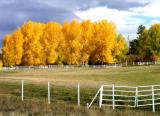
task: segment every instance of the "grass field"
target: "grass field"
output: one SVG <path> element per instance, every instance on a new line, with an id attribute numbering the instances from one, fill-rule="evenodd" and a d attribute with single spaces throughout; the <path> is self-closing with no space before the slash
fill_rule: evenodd
<path id="1" fill-rule="evenodd" d="M 156 65 L 152 66 L 145 66 L 129 67 L 125 67 L 119 68 L 121 67 L 113 68 L 104 68 L 106 69 L 100 68 L 62 68 L 42 69 L 36 69 L 26 70 L 10 71 L 0 72 L 0 77 L 1 81 L 17 81 L 22 79 L 33 83 L 44 84 L 48 81 L 52 82 L 54 85 L 65 86 L 77 86 L 77 82 L 78 84 L 79 82 L 82 87 L 94 87 L 92 88 L 98 87 L 102 84 L 113 84 L 113 83 L 117 85 L 143 85 L 156 84 L 160 84 L 160 67 L 159 65 Z"/>
<path id="2" fill-rule="evenodd" d="M 156 65 L 152 66 L 142 66 L 128 67 L 106 68 L 62 68 L 40 69 L 21 70 L 9 71 L 0 71 L 0 101 L 0 107 L 3 105 L 7 107 L 3 108 L 0 108 L 0 111 L 2 114 L 7 112 L 12 114 L 17 113 L 18 115 L 25 114 L 39 115 L 50 114 L 50 113 L 58 115 L 59 114 L 74 115 L 78 115 L 77 112 L 79 112 L 79 115 L 106 115 L 107 113 L 111 115 L 126 115 L 131 113 L 135 116 L 141 115 L 142 116 L 146 114 L 148 115 L 152 115 L 151 110 L 144 109 L 140 110 L 122 109 L 118 109 L 115 111 L 113 111 L 108 108 L 102 109 L 98 109 L 98 100 L 95 101 L 94 107 L 90 109 L 86 109 L 86 103 L 91 101 L 101 84 L 105 84 L 126 85 L 138 86 L 141 85 L 147 85 L 160 84 L 160 65 Z M 52 85 L 51 88 L 51 104 L 49 107 L 47 104 L 47 82 L 50 81 Z M 77 84 L 80 83 L 81 91 L 81 107 L 77 107 L 76 102 L 77 104 Z M 21 82 L 22 78 L 24 81 L 24 89 L 25 101 L 22 103 L 20 99 L 21 91 Z M 21 107 L 26 103 L 28 108 Z M 47 109 L 43 110 L 42 106 L 47 107 Z M 14 104 L 14 99 L 18 102 Z M 37 108 L 31 108 L 35 106 Z"/>

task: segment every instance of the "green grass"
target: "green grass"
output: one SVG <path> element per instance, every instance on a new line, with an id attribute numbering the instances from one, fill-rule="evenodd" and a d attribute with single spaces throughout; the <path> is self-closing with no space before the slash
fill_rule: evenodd
<path id="1" fill-rule="evenodd" d="M 113 84 L 113 83 L 117 85 L 130 85 L 134 86 L 141 85 L 160 84 L 160 65 L 155 65 L 153 66 L 138 66 L 134 67 L 110 68 L 105 68 L 107 69 L 101 68 L 62 68 L 42 69 L 36 69 L 26 70 L 12 71 L 8 71 L 0 72 L 0 81 L 8 81 L 6 80 L 13 81 L 18 81 L 22 79 L 29 82 L 30 83 L 46 84 L 47 80 L 51 82 L 55 85 L 64 86 L 77 86 L 77 83 L 80 83 L 82 87 L 94 87 L 92 88 L 98 87 L 102 84 Z"/>
<path id="2" fill-rule="evenodd" d="M 92 109 L 90 110 L 86 109 L 86 103 L 91 102 L 91 101 L 101 84 L 108 84 L 123 85 L 138 86 L 143 85 L 147 85 L 160 84 L 160 65 L 156 65 L 152 66 L 138 66 L 134 67 L 102 68 L 63 68 L 41 69 L 22 70 L 10 71 L 0 71 L 0 100 L 2 96 L 6 96 L 11 99 L 13 97 L 17 99 L 20 99 L 21 93 L 21 80 L 24 79 L 24 99 L 25 99 L 24 103 L 20 101 L 17 103 L 12 102 L 16 107 L 20 106 L 25 103 L 27 103 L 29 107 L 35 100 L 37 105 L 39 101 L 44 100 L 46 105 L 47 99 L 47 82 L 50 81 L 51 83 L 51 103 L 58 106 L 56 107 L 59 113 L 61 114 L 59 103 L 62 103 L 62 112 L 69 110 L 66 112 L 76 114 L 76 112 L 82 112 L 83 115 L 91 115 L 92 113 L 95 115 L 101 114 L 101 111 L 104 116 L 108 112 L 110 112 L 112 116 L 113 114 L 120 115 L 130 114 L 132 112 L 136 115 L 148 114 L 148 111 L 151 115 L 151 107 L 143 108 L 140 110 L 136 109 L 131 109 L 119 108 L 115 111 L 113 111 L 108 108 L 98 109 L 98 97 L 96 100 Z M 81 107 L 76 107 L 77 103 L 77 84 L 80 83 L 81 91 Z M 40 112 L 42 111 L 36 107 L 38 114 L 44 113 L 48 114 L 44 111 Z M 20 110 L 14 110 L 12 112 L 25 113 Z M 33 113 L 36 111 L 26 111 L 26 113 Z M 48 110 L 54 114 L 57 111 L 50 111 L 51 109 Z M 5 99 L 8 100 L 8 98 L 4 98 L 5 103 Z M 155 109 L 158 111 L 160 108 Z M 73 109 L 70 111 L 70 107 Z M 10 103 L 7 101 L 8 105 Z"/>

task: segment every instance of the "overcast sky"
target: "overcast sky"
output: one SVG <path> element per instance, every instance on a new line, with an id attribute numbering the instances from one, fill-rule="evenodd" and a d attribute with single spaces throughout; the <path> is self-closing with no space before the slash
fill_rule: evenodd
<path id="1" fill-rule="evenodd" d="M 29 20 L 45 22 L 52 21 L 57 21 L 62 23 L 67 20 L 69 21 L 73 19 L 85 20 L 89 19 L 92 21 L 96 21 L 104 19 L 106 19 L 115 23 L 119 32 L 126 35 L 128 34 L 133 35 L 135 35 L 137 30 L 138 25 L 142 24 L 147 26 L 147 27 L 154 23 L 159 23 L 160 21 L 160 0 L 0 0 L 0 39 L 2 39 L 6 33 L 10 33 L 14 31 L 17 27 L 21 26 L 24 22 Z"/>

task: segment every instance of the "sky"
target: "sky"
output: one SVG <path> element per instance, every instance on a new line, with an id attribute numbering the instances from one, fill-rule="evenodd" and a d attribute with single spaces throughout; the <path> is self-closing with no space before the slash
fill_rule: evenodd
<path id="1" fill-rule="evenodd" d="M 103 19 L 106 19 L 116 24 L 118 32 L 123 34 L 126 36 L 130 35 L 131 40 L 132 39 L 136 37 L 137 27 L 141 24 L 146 25 L 144 26 L 148 27 L 155 23 L 160 23 L 160 0 L 0 0 L 0 39 L 1 41 L 3 39 L 6 34 L 11 33 L 19 27 L 25 22 L 29 20 L 37 21 L 47 23 L 45 22 L 53 21 L 57 21 L 61 23 L 65 21 L 70 21 L 74 19 L 77 19 L 81 21 L 90 19 L 92 21 L 99 21 Z"/>

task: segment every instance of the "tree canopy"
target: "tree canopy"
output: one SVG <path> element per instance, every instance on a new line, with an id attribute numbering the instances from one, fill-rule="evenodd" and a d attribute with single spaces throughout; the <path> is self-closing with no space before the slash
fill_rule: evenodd
<path id="1" fill-rule="evenodd" d="M 137 31 L 138 36 L 137 39 L 131 41 L 130 46 L 130 54 L 132 54 L 139 55 L 142 59 L 144 61 L 155 61 L 159 59 L 160 57 L 160 24 L 155 24 L 150 27 L 151 28 L 146 29 L 145 26 L 141 25 L 138 28 L 138 33 Z"/>
<path id="2" fill-rule="evenodd" d="M 104 20 L 97 22 L 92 22 L 88 20 L 80 22 L 74 19 L 73 21 L 62 24 L 55 22 L 48 22 L 47 24 L 36 22 L 30 21 L 25 23 L 13 33 L 5 36 L 3 43 L 2 54 L 3 52 L 2 58 L 4 66 L 14 66 L 18 65 L 33 66 L 39 65 L 58 64 L 67 64 L 71 65 L 76 64 L 76 65 L 95 64 L 110 64 L 119 62 L 124 59 L 128 49 L 125 39 L 122 35 L 117 32 L 115 24 L 111 23 L 106 20 Z M 157 48 L 159 46 L 153 46 Z M 152 31 L 149 32 L 152 33 Z"/>

